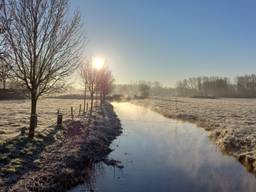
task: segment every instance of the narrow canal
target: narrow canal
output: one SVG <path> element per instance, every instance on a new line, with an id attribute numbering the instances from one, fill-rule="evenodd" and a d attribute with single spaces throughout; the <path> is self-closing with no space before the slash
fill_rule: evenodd
<path id="1" fill-rule="evenodd" d="M 169 119 L 148 109 L 128 103 L 113 103 L 115 110 L 121 121 L 123 129 L 123 134 L 116 139 L 112 144 L 113 151 L 108 158 L 122 161 L 124 168 L 120 169 L 100 164 L 95 167 L 94 179 L 90 186 L 87 183 L 76 187 L 69 191 L 75 192 L 82 191 L 89 191 L 89 188 L 101 192 L 112 192 L 116 191 L 125 192 L 167 192 L 171 191 L 188 192 L 223 191 L 227 192 L 242 191 L 256 191 L 256 178 L 245 169 L 235 158 L 225 155 L 219 151 L 213 142 L 209 139 L 206 131 L 191 124 Z"/>

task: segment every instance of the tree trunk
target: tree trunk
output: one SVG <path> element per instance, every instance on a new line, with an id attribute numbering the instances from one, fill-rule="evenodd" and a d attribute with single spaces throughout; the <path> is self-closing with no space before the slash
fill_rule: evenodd
<path id="1" fill-rule="evenodd" d="M 100 105 L 104 104 L 103 103 L 103 92 L 101 90 L 100 95 Z"/>
<path id="2" fill-rule="evenodd" d="M 36 115 L 37 101 L 36 93 L 37 92 L 33 91 L 31 93 L 31 112 L 30 121 L 29 134 L 29 138 L 33 139 L 34 135 L 35 129 L 37 126 L 37 113 Z"/>
<path id="3" fill-rule="evenodd" d="M 99 96 L 99 101 L 101 107 L 102 104 L 102 93 L 100 89 Z"/>
<path id="4" fill-rule="evenodd" d="M 93 107 L 94 97 L 93 99 L 94 95 L 92 91 L 90 96 L 91 98 L 91 107 L 90 111 L 92 112 Z"/>
<path id="5" fill-rule="evenodd" d="M 97 105 L 97 91 L 95 91 L 95 103 L 94 103 L 96 107 Z"/>
<path id="6" fill-rule="evenodd" d="M 6 89 L 6 80 L 4 78 L 2 82 L 3 84 L 3 89 Z"/>
<path id="7" fill-rule="evenodd" d="M 86 88 L 85 86 L 84 95 L 84 100 L 83 107 L 83 111 L 85 114 L 86 104 Z"/>
<path id="8" fill-rule="evenodd" d="M 105 103 L 106 98 L 106 94 L 104 92 L 103 95 L 103 99 L 102 97 L 103 103 Z"/>

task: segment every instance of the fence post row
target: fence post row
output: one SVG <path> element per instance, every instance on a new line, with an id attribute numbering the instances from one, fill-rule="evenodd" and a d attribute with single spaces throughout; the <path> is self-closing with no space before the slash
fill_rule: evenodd
<path id="1" fill-rule="evenodd" d="M 59 108 L 57 111 L 57 126 L 62 126 L 63 116 L 60 112 Z M 74 109 L 72 105 L 71 108 L 71 119 L 74 120 Z M 81 109 L 81 104 L 79 104 L 79 112 L 78 116 L 81 116 L 81 112 L 82 108 Z M 87 102 L 86 111 L 88 110 L 88 104 Z"/>

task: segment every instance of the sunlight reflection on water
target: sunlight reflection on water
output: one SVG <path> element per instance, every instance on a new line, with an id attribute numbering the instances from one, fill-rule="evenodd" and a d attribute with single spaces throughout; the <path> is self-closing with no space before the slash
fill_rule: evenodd
<path id="1" fill-rule="evenodd" d="M 126 103 L 113 103 L 115 110 L 121 121 L 123 129 L 123 134 L 112 143 L 112 148 L 116 149 L 110 154 L 110 158 L 121 160 L 125 168 L 120 170 L 100 164 L 100 169 L 95 173 L 96 179 L 93 187 L 95 191 L 146 191 L 150 192 L 157 191 L 251 191 L 256 191 L 256 180 L 254 176 L 246 171 L 244 167 L 232 157 L 224 155 L 218 150 L 213 142 L 209 140 L 207 133 L 201 128 L 199 128 L 192 124 L 169 119 L 145 108 Z M 86 187 L 82 185 L 75 188 L 70 191 L 85 191 Z"/>

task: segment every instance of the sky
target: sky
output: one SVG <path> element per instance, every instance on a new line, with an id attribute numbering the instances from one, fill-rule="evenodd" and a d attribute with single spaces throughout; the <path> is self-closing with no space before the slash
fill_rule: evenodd
<path id="1" fill-rule="evenodd" d="M 71 0 L 71 5 L 72 9 L 79 9 L 84 23 L 83 27 L 88 40 L 85 53 L 89 57 L 99 56 L 105 58 L 107 63 L 112 70 L 117 83 L 131 83 L 139 80 L 158 81 L 167 86 L 175 86 L 176 82 L 185 78 L 199 76 L 227 76 L 232 78 L 241 74 L 250 74 L 256 72 L 256 1 L 252 0 Z"/>

